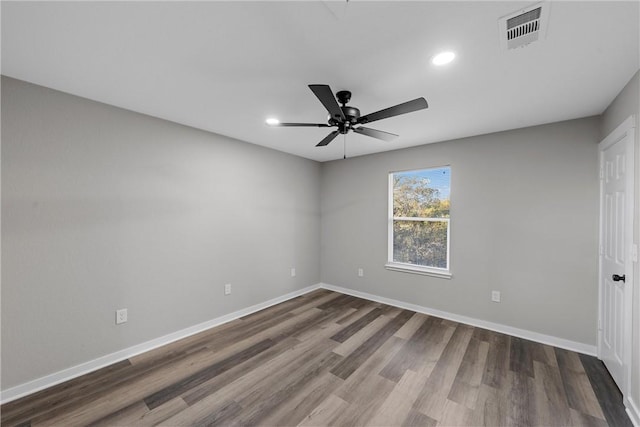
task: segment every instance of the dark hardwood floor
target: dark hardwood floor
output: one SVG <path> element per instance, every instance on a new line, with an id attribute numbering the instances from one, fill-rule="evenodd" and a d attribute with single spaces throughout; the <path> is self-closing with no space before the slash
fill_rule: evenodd
<path id="1" fill-rule="evenodd" d="M 622 397 L 601 362 L 596 358 L 477 328 L 325 290 L 319 290 L 294 299 L 7 404 L 0 407 L 2 425 L 122 426 L 135 425 L 208 425 L 241 426 L 261 425 L 350 426 L 632 426 L 622 407 Z"/>

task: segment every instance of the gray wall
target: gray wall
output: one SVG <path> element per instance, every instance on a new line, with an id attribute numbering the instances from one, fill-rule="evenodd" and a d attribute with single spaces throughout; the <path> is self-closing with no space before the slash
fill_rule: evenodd
<path id="1" fill-rule="evenodd" d="M 635 167 L 636 179 L 635 198 L 634 243 L 640 243 L 640 182 L 637 178 L 640 174 L 640 71 L 638 71 L 602 115 L 601 135 L 603 139 L 631 115 L 635 115 L 636 123 L 635 135 L 636 139 L 635 149 L 636 157 Z M 636 405 L 640 405 L 640 268 L 636 262 L 634 274 L 634 305 L 632 357 L 632 380 L 630 396 Z"/>
<path id="2" fill-rule="evenodd" d="M 598 192 L 596 143 L 630 114 L 638 114 L 638 73 L 602 116 L 480 136 L 322 164 L 2 77 L 2 390 L 321 281 L 441 310 L 591 344 L 596 342 Z M 393 171 L 452 165 L 452 280 L 385 270 L 387 239 L 387 173 Z M 114 309 L 128 307 L 130 322 L 114 326 Z M 501 290 L 503 303 L 490 303 L 490 290 Z M 233 283 L 233 295 L 222 296 L 223 283 Z M 634 369 L 639 373 L 640 358 L 635 354 Z M 295 265 L 298 277 L 290 278 L 289 269 Z M 359 266 L 366 270 L 363 278 L 356 277 Z"/>
<path id="3" fill-rule="evenodd" d="M 3 77 L 2 84 L 2 390 L 319 282 L 319 164 L 315 162 Z M 127 307 L 130 321 L 122 326 L 114 325 L 114 310 Z M 233 294 L 223 297 L 223 283 L 233 284 Z M 290 278 L 290 268 L 296 266 L 298 277 Z"/>
<path id="4" fill-rule="evenodd" d="M 598 201 L 597 149 L 599 133 L 599 118 L 595 117 L 462 139 L 379 154 L 329 162 L 322 165 L 322 204 L 321 277 L 323 282 L 423 306 L 550 335 L 592 345 L 596 344 Z M 451 164 L 451 280 L 385 270 L 384 265 L 387 259 L 387 220 L 388 172 L 424 168 Z M 502 291 L 502 303 L 490 302 L 490 290 Z M 364 267 L 365 277 L 357 277 L 357 267 Z"/>

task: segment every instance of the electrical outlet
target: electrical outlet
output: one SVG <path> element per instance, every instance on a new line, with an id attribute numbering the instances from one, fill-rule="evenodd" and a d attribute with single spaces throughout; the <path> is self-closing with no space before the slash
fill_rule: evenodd
<path id="1" fill-rule="evenodd" d="M 291 268 L 291 277 L 295 277 L 296 275 L 296 270 L 295 268 Z"/>
<path id="2" fill-rule="evenodd" d="M 128 321 L 128 313 L 127 309 L 118 309 L 120 310 L 116 310 L 116 324 L 120 324 L 125 323 Z"/>
<path id="3" fill-rule="evenodd" d="M 491 294 L 491 300 L 494 302 L 501 302 L 501 295 L 500 291 L 495 291 L 494 289 Z"/>
<path id="4" fill-rule="evenodd" d="M 358 277 L 362 277 L 364 276 L 364 272 L 363 268 L 358 268 Z"/>
<path id="5" fill-rule="evenodd" d="M 230 295 L 231 293 L 231 284 L 225 284 L 224 287 L 224 294 L 226 295 Z"/>

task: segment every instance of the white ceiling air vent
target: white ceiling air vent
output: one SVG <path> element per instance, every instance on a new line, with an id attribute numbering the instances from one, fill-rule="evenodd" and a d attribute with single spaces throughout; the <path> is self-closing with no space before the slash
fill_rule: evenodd
<path id="1" fill-rule="evenodd" d="M 512 49 L 524 46 L 536 41 L 544 39 L 548 22 L 549 6 L 549 2 L 543 2 L 528 7 L 503 17 L 498 20 L 501 45 L 503 49 Z"/>

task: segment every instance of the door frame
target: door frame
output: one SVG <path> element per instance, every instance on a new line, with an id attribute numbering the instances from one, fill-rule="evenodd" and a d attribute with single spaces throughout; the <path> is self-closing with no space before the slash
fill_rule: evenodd
<path id="1" fill-rule="evenodd" d="M 603 178 L 604 174 L 603 167 L 603 150 L 627 137 L 627 162 L 626 196 L 627 200 L 625 216 L 625 228 L 629 231 L 630 241 L 625 244 L 625 312 L 623 337 L 624 341 L 623 367 L 624 371 L 624 384 L 617 384 L 624 397 L 628 396 L 631 384 L 631 375 L 633 304 L 635 282 L 633 274 L 634 262 L 637 262 L 637 247 L 634 243 L 635 187 L 635 116 L 630 116 L 598 144 L 599 192 L 600 211 L 599 215 L 598 256 L 598 318 L 597 341 L 597 357 L 602 360 L 603 302 L 604 304 L 603 293 L 602 267 L 603 247 L 602 237 L 603 227 L 603 191 L 604 183 Z"/>

